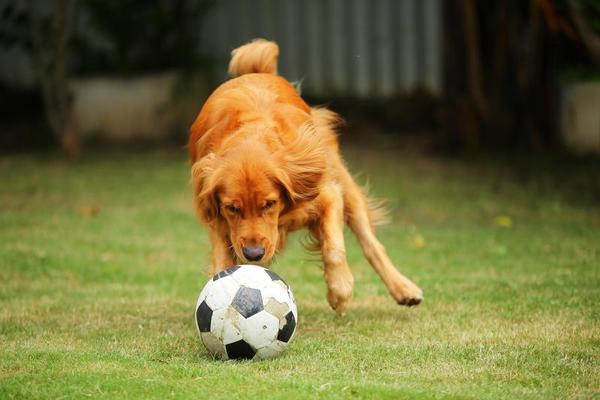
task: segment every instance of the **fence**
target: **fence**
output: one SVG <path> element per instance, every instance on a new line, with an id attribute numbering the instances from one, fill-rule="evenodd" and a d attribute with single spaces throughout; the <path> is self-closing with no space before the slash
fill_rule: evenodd
<path id="1" fill-rule="evenodd" d="M 202 49 L 205 53 L 218 56 L 220 71 L 224 71 L 231 49 L 253 38 L 262 37 L 277 41 L 281 49 L 279 68 L 281 74 L 292 80 L 302 80 L 303 92 L 316 96 L 386 97 L 396 93 L 409 91 L 419 86 L 424 87 L 435 93 L 439 93 L 441 87 L 442 61 L 442 0 L 222 0 L 209 12 L 204 25 Z"/>

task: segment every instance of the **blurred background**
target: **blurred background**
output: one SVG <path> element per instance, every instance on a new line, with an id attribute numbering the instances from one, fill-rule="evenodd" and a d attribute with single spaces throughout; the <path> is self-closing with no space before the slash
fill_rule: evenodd
<path id="1" fill-rule="evenodd" d="M 600 0 L 0 0 L 0 398 L 199 398 L 209 393 L 211 398 L 513 398 L 600 399 Z M 224 81 L 231 50 L 259 36 L 280 43 L 280 73 L 300 86 L 309 104 L 324 104 L 344 117 L 340 138 L 344 159 L 361 185 L 368 181 L 371 196 L 386 199 L 391 222 L 376 232 L 394 264 L 424 289 L 426 302 L 416 309 L 397 308 L 350 232 L 345 237 L 346 257 L 356 279 L 353 302 L 345 318 L 334 318 L 326 302 L 321 256 L 302 249 L 302 231 L 292 236 L 272 267 L 291 284 L 302 315 L 297 337 L 287 356 L 265 365 L 211 362 L 198 339 L 193 315 L 195 300 L 207 277 L 210 244 L 208 233 L 196 222 L 186 145 L 189 128 L 207 96 Z"/>
<path id="2" fill-rule="evenodd" d="M 226 78 L 226 66 L 232 49 L 258 36 L 277 41 L 281 48 L 280 73 L 290 80 L 300 82 L 304 96 L 312 103 L 327 104 L 347 119 L 346 140 L 385 137 L 458 154 L 501 152 L 557 151 L 583 155 L 600 155 L 600 0 L 500 0 L 493 2 L 470 0 L 156 0 L 152 1 L 132 0 L 0 0 L 0 146 L 3 152 L 56 148 L 72 158 L 99 144 L 142 145 L 169 143 L 184 145 L 189 126 L 209 93 Z"/>

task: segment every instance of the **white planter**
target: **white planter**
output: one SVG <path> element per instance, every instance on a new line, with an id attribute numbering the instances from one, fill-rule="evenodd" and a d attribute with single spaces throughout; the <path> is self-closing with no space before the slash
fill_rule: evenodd
<path id="1" fill-rule="evenodd" d="M 182 130 L 186 133 L 200 107 L 208 94 L 207 85 L 200 77 L 186 80 L 173 70 L 161 73 L 130 78 L 101 77 L 74 79 L 70 82 L 74 95 L 74 114 L 79 134 L 83 139 L 96 138 L 112 142 L 126 142 L 140 140 L 155 140 L 172 136 L 175 131 Z"/>
<path id="2" fill-rule="evenodd" d="M 577 153 L 584 154 L 600 154 L 600 82 L 581 82 L 579 83 L 564 84 L 563 88 L 561 110 L 561 132 L 563 141 L 568 148 Z"/>

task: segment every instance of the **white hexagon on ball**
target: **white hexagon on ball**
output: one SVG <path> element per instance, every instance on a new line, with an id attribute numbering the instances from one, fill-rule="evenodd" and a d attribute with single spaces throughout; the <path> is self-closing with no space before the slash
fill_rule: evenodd
<path id="1" fill-rule="evenodd" d="M 262 359 L 276 357 L 284 351 L 293 338 L 298 318 L 297 307 L 290 288 L 284 280 L 275 273 L 260 266 L 248 265 L 237 265 L 217 274 L 209 280 L 201 292 L 196 307 L 196 323 L 202 342 L 212 356 L 223 359 Z"/>
<path id="2" fill-rule="evenodd" d="M 210 307 L 214 310 L 225 308 L 229 306 L 239 288 L 239 284 L 230 276 L 226 276 L 215 281 L 211 279 L 207 284 L 210 288 L 206 293 L 206 301 Z"/>
<path id="3" fill-rule="evenodd" d="M 259 289 L 265 288 L 273 282 L 269 275 L 265 272 L 265 268 L 259 266 L 251 265 L 244 265 L 243 268 L 239 268 L 232 276 L 239 284 L 245 286 L 254 288 Z"/>

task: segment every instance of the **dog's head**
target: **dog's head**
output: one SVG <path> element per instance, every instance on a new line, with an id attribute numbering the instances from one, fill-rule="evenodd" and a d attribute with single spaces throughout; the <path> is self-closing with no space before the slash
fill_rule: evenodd
<path id="1" fill-rule="evenodd" d="M 299 203 L 312 200 L 317 197 L 326 165 L 325 155 L 313 129 L 301 129 L 295 141 L 284 147 L 272 152 L 264 144 L 248 141 L 237 143 L 226 151 L 218 155 L 211 153 L 194 164 L 192 168 L 192 174 L 196 197 L 195 202 L 199 216 L 207 225 L 220 224 L 238 262 L 268 264 L 275 253 L 279 242 L 279 223 L 281 215 L 294 209 Z"/>

